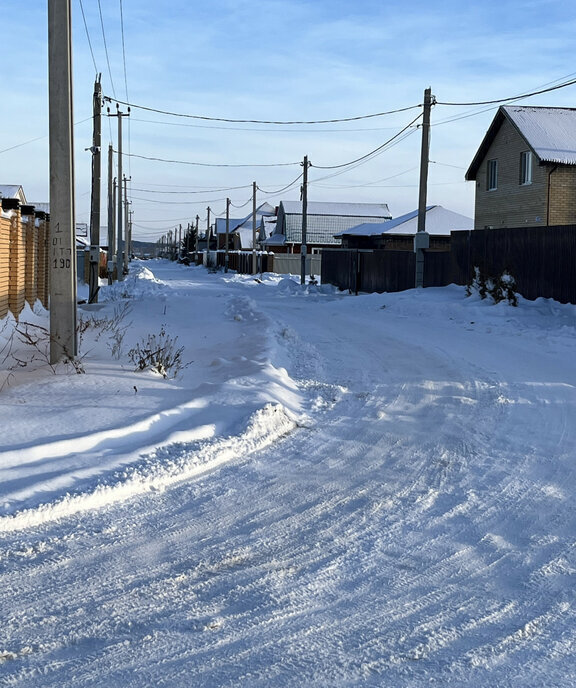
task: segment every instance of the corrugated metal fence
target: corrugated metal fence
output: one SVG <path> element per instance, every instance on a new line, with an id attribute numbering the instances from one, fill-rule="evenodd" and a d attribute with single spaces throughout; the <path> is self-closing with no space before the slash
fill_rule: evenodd
<path id="1" fill-rule="evenodd" d="M 552 298 L 565 303 L 576 303 L 576 225 L 532 228 L 509 228 L 452 232 L 451 249 L 446 252 L 426 251 L 424 267 L 424 283 L 426 287 L 447 285 L 451 283 L 465 285 L 471 282 L 477 267 L 485 277 L 497 278 L 507 270 L 516 280 L 515 290 L 530 300 L 540 297 Z M 415 253 L 408 251 L 337 249 L 324 249 L 322 256 L 322 281 L 355 292 L 393 292 L 413 288 L 415 281 Z"/>
<path id="2" fill-rule="evenodd" d="M 44 213 L 36 213 L 32 206 L 19 206 L 18 202 L 11 199 L 2 199 L 2 212 L 0 216 L 0 318 L 4 317 L 10 312 L 17 318 L 27 302 L 32 306 L 38 299 L 47 309 L 49 294 L 48 275 L 48 241 L 49 223 Z"/>

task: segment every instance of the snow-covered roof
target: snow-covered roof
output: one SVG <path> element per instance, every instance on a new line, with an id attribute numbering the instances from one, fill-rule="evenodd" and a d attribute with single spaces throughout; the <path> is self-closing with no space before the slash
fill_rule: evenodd
<path id="1" fill-rule="evenodd" d="M 269 237 L 261 243 L 266 246 L 280 246 L 285 245 L 286 241 L 285 235 L 278 233 L 274 233 Z"/>
<path id="2" fill-rule="evenodd" d="M 479 168 L 498 132 L 504 121 L 508 120 L 525 140 L 540 162 L 558 164 L 576 165 L 576 108 L 545 107 L 533 106 L 501 106 L 496 114 L 467 171 L 465 177 L 468 181 L 475 180 Z"/>
<path id="3" fill-rule="evenodd" d="M 388 218 L 392 218 L 387 204 L 383 203 L 355 203 L 308 201 L 307 206 L 307 215 L 323 215 L 345 217 L 349 216 L 356 217 L 367 217 Z M 302 203 L 298 201 L 281 201 L 285 214 L 296 214 L 300 215 L 302 212 Z"/>
<path id="4" fill-rule="evenodd" d="M 473 229 L 474 223 L 473 218 L 448 210 L 438 205 L 427 206 L 425 228 L 427 233 L 434 236 L 449 236 L 451 231 Z M 418 209 L 383 223 L 363 223 L 344 231 L 339 236 L 347 235 L 362 236 L 377 236 L 386 233 L 405 235 L 413 235 L 417 233 L 418 217 Z"/>
<path id="5" fill-rule="evenodd" d="M 576 164 L 576 108 L 540 107 L 512 106 L 503 106 L 502 109 L 517 128 L 541 161 L 546 162 L 565 164 Z"/>
<path id="6" fill-rule="evenodd" d="M 12 198 L 20 200 L 24 204 L 26 204 L 26 198 L 23 189 L 21 185 L 0 185 L 0 198 Z"/>
<path id="7" fill-rule="evenodd" d="M 216 230 L 216 234 L 226 234 L 226 218 L 222 218 L 218 217 L 215 222 Z M 235 229 L 245 221 L 245 218 L 235 219 L 229 218 L 229 233 L 233 232 Z"/>

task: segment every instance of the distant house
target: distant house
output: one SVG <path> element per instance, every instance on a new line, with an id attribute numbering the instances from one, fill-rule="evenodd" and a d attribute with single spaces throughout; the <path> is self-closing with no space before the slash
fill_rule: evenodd
<path id="1" fill-rule="evenodd" d="M 539 226 L 576 224 L 576 108 L 510 106 L 500 106 L 466 174 L 466 179 L 476 181 L 475 228 Z"/>
<path id="2" fill-rule="evenodd" d="M 383 223 L 364 223 L 343 232 L 338 236 L 342 239 L 342 248 L 362 249 L 413 250 L 414 240 L 418 225 L 418 209 Z M 425 228 L 430 237 L 430 250 L 450 250 L 450 231 L 473 229 L 474 219 L 446 209 L 438 205 L 431 205 L 426 208 Z"/>
<path id="3" fill-rule="evenodd" d="M 346 230 L 361 223 L 380 223 L 392 218 L 387 204 L 360 203 L 307 202 L 307 226 L 306 241 L 309 253 L 324 247 L 334 247 L 340 245 L 341 240 L 335 236 Z M 276 226 L 272 234 L 263 243 L 264 247 L 271 251 L 288 253 L 299 252 L 302 241 L 302 204 L 297 201 L 281 201 L 278 210 Z"/>
<path id="4" fill-rule="evenodd" d="M 241 219 L 229 219 L 229 249 L 238 250 L 251 250 L 253 247 L 253 212 Z M 256 241 L 258 246 L 265 237 L 264 230 L 265 222 L 268 227 L 268 220 L 275 220 L 275 208 L 266 202 L 256 208 Z M 224 249 L 226 240 L 226 222 L 225 218 L 216 218 L 216 225 L 217 245 L 219 249 Z"/>
<path id="5" fill-rule="evenodd" d="M 23 205 L 27 205 L 27 202 L 25 194 L 21 185 L 0 185 L 0 198 L 7 198 L 16 199 Z"/>

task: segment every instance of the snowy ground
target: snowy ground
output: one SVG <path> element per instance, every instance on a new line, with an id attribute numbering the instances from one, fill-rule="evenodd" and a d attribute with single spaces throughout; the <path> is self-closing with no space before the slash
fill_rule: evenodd
<path id="1" fill-rule="evenodd" d="M 354 297 L 327 286 L 302 288 L 296 280 L 265 274 L 261 280 L 157 261 L 134 263 L 125 283 L 102 289 L 99 304 L 81 308 L 81 375 L 70 365 L 52 372 L 43 357 L 42 344 L 23 346 L 11 320 L 0 323 L 2 444 L 0 448 L 0 685 L 21 687 L 323 687 L 380 686 L 567 687 L 576 685 L 576 363 L 576 307 L 545 300 L 493 305 L 456 287 Z M 175 379 L 135 370 L 128 352 L 150 334 L 159 335 L 162 327 L 182 350 L 183 367 Z M 34 339 L 48 323 L 47 313 L 26 311 L 18 328 Z"/>

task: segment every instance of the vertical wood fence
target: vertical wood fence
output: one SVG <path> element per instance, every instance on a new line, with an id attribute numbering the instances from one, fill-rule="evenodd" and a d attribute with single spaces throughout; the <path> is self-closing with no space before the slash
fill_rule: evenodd
<path id="1" fill-rule="evenodd" d="M 527 299 L 535 299 L 539 297 L 551 298 L 564 303 L 576 303 L 576 225 L 527 228 L 526 227 L 460 231 L 452 232 L 450 251 L 425 251 L 424 287 L 445 286 L 452 283 L 462 285 L 471 284 L 477 267 L 485 278 L 497 278 L 507 271 L 515 280 L 515 290 Z M 373 249 L 324 249 L 322 253 L 322 281 L 354 292 L 392 292 L 415 288 L 415 256 L 413 252 Z"/>
<path id="2" fill-rule="evenodd" d="M 35 211 L 32 206 L 22 205 L 15 199 L 2 199 L 2 211 L 0 215 L 0 318 L 4 318 L 10 313 L 17 319 L 27 303 L 32 306 L 38 299 L 47 309 L 49 298 L 48 240 L 49 230 L 49 221 L 45 213 Z"/>

